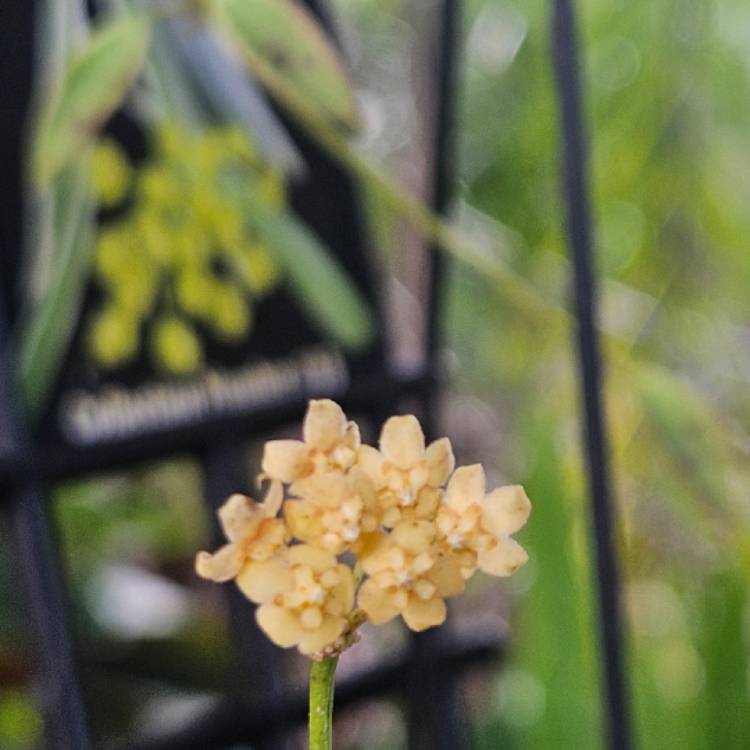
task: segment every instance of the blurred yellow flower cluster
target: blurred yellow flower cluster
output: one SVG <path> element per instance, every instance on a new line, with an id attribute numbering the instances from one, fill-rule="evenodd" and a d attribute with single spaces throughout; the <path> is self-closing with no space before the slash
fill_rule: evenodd
<path id="1" fill-rule="evenodd" d="M 168 121 L 156 130 L 148 161 L 135 169 L 113 139 L 102 139 L 94 153 L 91 170 L 92 187 L 100 206 L 113 212 L 117 218 L 104 224 L 96 241 L 94 269 L 106 301 L 90 322 L 87 349 L 98 366 L 109 370 L 127 364 L 139 355 L 144 335 L 152 363 L 165 374 L 183 375 L 197 371 L 203 362 L 204 350 L 200 329 L 229 346 L 247 337 L 253 325 L 253 300 L 269 292 L 279 280 L 280 270 L 269 248 L 260 241 L 252 226 L 252 204 L 280 212 L 285 204 L 283 178 L 257 155 L 246 133 L 236 128 L 220 127 L 191 131 Z"/>
<path id="2" fill-rule="evenodd" d="M 376 626 L 401 615 L 408 627 L 417 632 L 441 624 L 446 618 L 445 598 L 462 593 L 466 581 L 478 570 L 497 576 L 509 576 L 527 561 L 526 551 L 510 537 L 526 523 L 532 506 L 522 487 L 513 485 L 486 492 L 484 472 L 480 464 L 455 468 L 450 442 L 446 437 L 427 445 L 417 418 L 410 415 L 392 417 L 383 426 L 378 448 L 361 444 L 358 426 L 331 400 L 311 400 L 303 425 L 303 440 L 274 440 L 265 444 L 261 478 L 270 483 L 264 503 L 234 494 L 218 513 L 229 543 L 214 554 L 200 552 L 195 565 L 200 576 L 219 582 L 234 579 L 244 594 L 257 605 L 257 622 L 273 642 L 282 647 L 297 646 L 302 653 L 316 657 L 330 655 L 349 643 L 350 632 L 365 618 Z"/>

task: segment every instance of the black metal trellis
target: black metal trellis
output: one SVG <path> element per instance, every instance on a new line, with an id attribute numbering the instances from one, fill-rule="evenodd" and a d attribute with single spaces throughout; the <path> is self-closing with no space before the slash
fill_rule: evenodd
<path id="1" fill-rule="evenodd" d="M 28 594 L 30 619 L 39 648 L 39 671 L 49 750 L 84 750 L 90 746 L 65 610 L 65 593 L 52 527 L 41 488 L 42 482 L 161 454 L 159 440 L 141 440 L 121 452 L 101 448 L 83 456 L 39 456 L 25 435 L 22 417 L 12 409 L 18 402 L 13 382 L 11 345 L 5 328 L 0 330 L 0 488 L 12 518 L 22 584 Z M 574 271 L 583 398 L 586 417 L 586 441 L 595 538 L 610 747 L 625 750 L 631 746 L 623 672 L 617 572 L 614 552 L 605 429 L 601 403 L 601 378 L 595 316 L 595 278 L 591 261 L 591 237 L 585 170 L 585 153 L 571 0 L 552 0 L 554 55 L 561 106 L 564 184 Z M 382 695 L 405 695 L 409 706 L 409 740 L 412 750 L 459 750 L 470 745 L 455 689 L 455 676 L 471 665 L 486 662 L 501 652 L 498 636 L 484 636 L 472 642 L 454 643 L 438 632 L 416 636 L 404 656 L 340 684 L 336 703 L 341 707 Z M 278 655 L 252 627 L 252 608 L 235 592 L 230 592 L 230 612 L 244 685 L 240 700 L 222 703 L 218 708 L 171 735 L 137 743 L 129 741 L 123 747 L 145 750 L 220 749 L 251 740 L 260 748 L 283 748 L 287 729 L 304 721 L 306 695 L 286 692 L 278 682 Z M 202 457 L 207 505 L 212 508 L 232 491 L 247 484 L 240 440 L 299 416 L 304 405 L 300 400 L 258 413 L 251 424 L 245 419 L 228 420 L 197 439 L 187 430 L 174 435 L 170 450 L 188 448 Z M 438 298 L 446 263 L 439 253 L 431 254 L 428 359 L 425 371 L 407 380 L 376 372 L 355 383 L 344 404 L 347 409 L 379 417 L 408 396 L 419 403 L 427 433 L 434 434 Z M 436 90 L 432 147 L 432 207 L 445 214 L 453 191 L 453 128 L 459 0 L 440 0 L 435 72 Z M 15 150 L 11 161 L 17 161 L 29 91 L 24 91 L 15 110 L 3 113 L 2 134 Z M 13 220 L 3 225 L 4 250 L 20 240 L 20 209 L 3 212 Z M 31 4 L 3 10 L 20 24 L 28 20 Z M 20 178 L 8 186 L 11 195 L 20 195 Z M 354 191 L 344 177 L 338 189 Z M 308 4 L 325 19 L 318 1 Z M 6 274 L 2 281 L 6 299 L 9 293 Z"/>
<path id="2" fill-rule="evenodd" d="M 603 676 L 606 686 L 607 724 L 610 746 L 617 750 L 627 750 L 631 744 L 622 648 L 622 620 L 619 601 L 620 585 L 613 534 L 615 524 L 608 464 L 608 445 L 603 404 L 600 348 L 596 325 L 596 283 L 593 259 L 592 236 L 586 169 L 586 151 L 581 102 L 579 64 L 576 38 L 574 0 L 555 0 L 553 7 L 553 48 L 561 117 L 563 179 L 570 248 L 573 262 L 573 282 L 576 312 L 581 392 L 585 419 L 584 445 L 588 467 L 588 479 L 594 529 L 595 552 L 601 634 Z"/>

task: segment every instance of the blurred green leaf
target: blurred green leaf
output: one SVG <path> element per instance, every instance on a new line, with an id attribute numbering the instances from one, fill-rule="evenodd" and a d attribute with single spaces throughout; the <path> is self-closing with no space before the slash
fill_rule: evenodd
<path id="1" fill-rule="evenodd" d="M 374 334 L 374 325 L 370 308 L 347 273 L 312 232 L 300 222 L 289 215 L 284 214 L 278 215 L 266 213 L 256 227 L 263 240 L 283 264 L 296 298 L 321 330 L 349 349 L 356 350 L 363 348 L 370 342 Z"/>
<path id="2" fill-rule="evenodd" d="M 691 490 L 698 499 L 718 507 L 723 504 L 726 490 L 723 469 L 726 460 L 714 416 L 704 403 L 676 375 L 653 366 L 645 365 L 637 369 L 634 382 L 646 416 L 656 432 L 662 447 L 684 477 L 688 477 Z"/>
<path id="3" fill-rule="evenodd" d="M 88 159 L 84 158 L 64 171 L 55 183 L 52 194 L 54 204 L 53 233 L 57 245 L 51 261 L 54 267 L 48 285 L 38 303 L 29 306 L 22 317 L 19 346 L 19 380 L 26 408 L 31 419 L 37 418 L 44 406 L 60 364 L 65 355 L 83 299 L 84 286 L 89 270 L 92 241 L 92 206 L 88 188 Z"/>
<path id="4" fill-rule="evenodd" d="M 80 54 L 72 60 L 42 112 L 36 137 L 32 147 L 32 178 L 39 188 L 47 188 L 61 171 L 94 136 L 98 129 L 122 102 L 134 80 L 141 70 L 145 61 L 150 35 L 150 18 L 141 14 L 133 14 L 110 23 L 94 34 Z"/>
<path id="5" fill-rule="evenodd" d="M 359 119 L 351 87 L 338 54 L 321 30 L 317 21 L 303 5 L 292 0 L 216 0 L 214 4 L 222 24 L 230 30 L 235 37 L 253 53 L 248 58 L 248 64 L 253 68 L 253 57 L 258 56 L 284 78 L 293 89 L 307 98 L 329 119 L 349 130 L 357 130 Z"/>
<path id="6" fill-rule="evenodd" d="M 747 675 L 747 589 L 746 572 L 736 569 L 722 572 L 710 577 L 705 588 L 703 604 L 702 633 L 698 640 L 704 658 L 705 670 L 705 722 L 711 748 L 736 748 L 747 747 L 750 736 L 750 714 L 747 709 L 750 698 Z"/>

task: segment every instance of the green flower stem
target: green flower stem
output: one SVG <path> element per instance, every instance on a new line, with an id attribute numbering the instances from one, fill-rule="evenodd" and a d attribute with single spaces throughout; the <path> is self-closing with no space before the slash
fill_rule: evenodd
<path id="1" fill-rule="evenodd" d="M 334 679 L 338 656 L 317 661 L 312 661 L 309 680 L 309 750 L 332 750 L 333 705 L 334 701 Z"/>

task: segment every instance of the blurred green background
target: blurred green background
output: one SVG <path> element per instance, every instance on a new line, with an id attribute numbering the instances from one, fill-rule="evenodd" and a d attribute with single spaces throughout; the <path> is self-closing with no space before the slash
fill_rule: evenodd
<path id="1" fill-rule="evenodd" d="M 628 628 L 627 660 L 637 744 L 645 749 L 750 747 L 748 564 L 750 409 L 749 399 L 750 199 L 750 7 L 740 0 L 589 0 L 579 3 L 601 292 L 601 324 L 606 352 L 607 404 L 620 526 L 618 536 Z M 508 658 L 468 688 L 477 748 L 602 748 L 598 637 L 590 560 L 590 526 L 579 438 L 578 384 L 570 329 L 564 319 L 541 304 L 518 304 L 514 292 L 455 264 L 450 270 L 442 316 L 447 386 L 441 400 L 442 427 L 464 462 L 484 461 L 494 480 L 524 483 L 535 507 L 530 522 L 519 538 L 532 557 L 525 570 L 501 588 L 510 605 Z M 186 459 L 55 488 L 57 519 L 69 569 L 89 697 L 106 686 L 108 701 L 89 700 L 99 738 L 182 718 L 214 700 L 229 660 L 220 596 L 191 576 L 193 552 L 208 543 L 209 528 L 200 503 L 198 468 Z M 464 12 L 460 98 L 457 221 L 472 238 L 501 243 L 504 262 L 555 305 L 567 306 L 568 274 L 559 188 L 557 115 L 550 59 L 548 1 L 470 0 Z M 421 29 L 435 5 L 392 0 L 336 0 L 334 8 L 368 130 L 359 146 L 375 161 L 417 190 L 420 185 L 418 108 L 424 69 Z M 0 749 L 39 748 L 40 720 L 30 679 L 28 644 L 17 606 L 0 609 Z M 397 710 L 379 703 L 341 728 L 340 748 L 399 747 L 404 741 Z M 390 278 L 408 276 L 409 235 L 374 203 L 372 219 Z M 12 601 L 12 546 L 0 543 L 2 600 Z M 142 602 L 160 602 L 144 616 Z"/>

